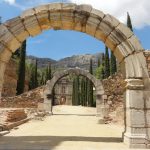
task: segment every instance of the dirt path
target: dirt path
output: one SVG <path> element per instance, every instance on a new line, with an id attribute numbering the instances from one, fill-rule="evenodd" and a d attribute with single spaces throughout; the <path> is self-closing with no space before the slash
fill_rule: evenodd
<path id="1" fill-rule="evenodd" d="M 33 120 L 27 123 L 22 125 L 16 130 L 12 130 L 11 133 L 6 136 L 0 138 L 0 149 L 3 150 L 11 149 L 16 150 L 16 149 L 21 150 L 78 150 L 99 150 L 103 149 L 107 150 L 110 149 L 119 150 L 126 149 L 125 145 L 121 141 L 121 137 L 123 128 L 115 125 L 104 125 L 98 124 L 98 118 L 95 116 L 83 116 L 87 113 L 93 115 L 96 111 L 95 109 L 91 108 L 71 107 L 61 106 L 54 108 L 54 115 L 52 116 L 46 117 L 44 121 Z M 78 115 L 71 115 L 76 113 Z"/>

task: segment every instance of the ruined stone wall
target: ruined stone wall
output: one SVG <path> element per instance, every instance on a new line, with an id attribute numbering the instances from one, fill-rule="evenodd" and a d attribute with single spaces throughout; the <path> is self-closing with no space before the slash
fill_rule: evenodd
<path id="1" fill-rule="evenodd" d="M 17 64 L 15 60 L 11 59 L 10 59 L 9 63 L 7 65 L 4 77 L 4 82 L 3 87 L 2 96 L 6 97 L 9 96 L 15 96 L 16 94 L 17 78 Z"/>
<path id="2" fill-rule="evenodd" d="M 7 64 L 5 73 L 4 77 L 4 81 L 2 95 L 4 97 L 9 97 L 14 96 L 16 95 L 17 79 L 18 78 L 17 73 L 17 61 L 13 59 L 10 59 L 9 63 Z M 25 83 L 25 88 L 24 90 L 25 92 L 28 91 L 29 79 L 28 75 L 26 72 Z"/>

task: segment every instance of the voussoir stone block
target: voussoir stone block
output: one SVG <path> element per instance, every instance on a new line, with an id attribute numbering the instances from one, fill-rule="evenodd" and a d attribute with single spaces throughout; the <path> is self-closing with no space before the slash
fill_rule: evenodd
<path id="1" fill-rule="evenodd" d="M 6 63 L 2 61 L 0 61 L 0 83 L 3 83 L 5 70 L 6 68 Z"/>
<path id="2" fill-rule="evenodd" d="M 131 46 L 133 50 L 137 52 L 145 50 L 142 48 L 144 47 L 142 47 L 140 42 L 135 35 L 132 35 L 131 37 L 127 39 L 128 43 L 130 43 L 130 48 Z"/>
<path id="3" fill-rule="evenodd" d="M 15 17 L 17 18 L 14 18 L 5 22 L 5 25 L 17 39 L 18 41 L 23 42 L 29 35 L 24 26 L 22 22 L 22 19 L 19 17 Z"/>
<path id="4" fill-rule="evenodd" d="M 35 10 L 32 8 L 24 11 L 23 12 L 20 16 L 22 18 L 24 18 L 35 15 Z"/>
<path id="5" fill-rule="evenodd" d="M 8 63 L 11 57 L 12 53 L 11 51 L 6 48 L 6 49 L 1 52 L 0 55 L 0 61 L 2 61 Z"/>
<path id="6" fill-rule="evenodd" d="M 125 41 L 134 34 L 133 33 L 133 32 L 123 24 L 121 23 L 114 29 L 116 30 L 113 30 L 107 38 L 105 43 L 108 45 L 109 45 L 110 49 L 111 49 L 113 50 L 116 46 Z"/>
<path id="7" fill-rule="evenodd" d="M 48 12 L 49 10 L 49 5 L 42 5 L 35 7 L 34 10 L 37 15 L 37 13 Z"/>
<path id="8" fill-rule="evenodd" d="M 95 36 L 96 38 L 101 40 L 105 42 L 109 34 L 113 31 L 115 27 L 119 25 L 119 21 L 112 16 L 107 14 L 108 15 L 105 15 L 103 19 L 97 29 Z M 108 44 L 107 42 L 106 45 Z"/>
<path id="9" fill-rule="evenodd" d="M 2 24 L 1 26 L 0 24 L 0 43 L 2 43 L 13 52 L 18 48 L 22 45 L 21 44 L 16 38 L 8 29 L 7 27 Z"/>
<path id="10" fill-rule="evenodd" d="M 44 30 L 50 29 L 51 27 L 49 17 L 49 12 L 47 11 L 43 11 L 41 12 L 36 14 L 38 21 L 39 24 L 41 29 Z"/>
<path id="11" fill-rule="evenodd" d="M 41 29 L 38 22 L 37 17 L 34 15 L 30 16 L 26 16 L 25 18 L 21 18 L 23 19 L 23 23 L 26 29 L 29 33 L 31 36 L 35 36 L 41 33 Z"/>
<path id="12" fill-rule="evenodd" d="M 73 11 L 72 11 L 68 10 L 70 11 L 64 11 L 61 13 L 61 17 L 62 29 L 73 30 L 74 30 L 74 15 Z"/>
<path id="13" fill-rule="evenodd" d="M 62 10 L 65 11 L 74 11 L 75 10 L 77 5 L 73 3 L 62 3 Z"/>
<path id="14" fill-rule="evenodd" d="M 80 12 L 91 13 L 92 9 L 92 6 L 91 5 L 87 5 L 83 4 L 81 5 L 77 5 L 75 9 L 76 9 L 76 11 Z"/>
<path id="15" fill-rule="evenodd" d="M 62 3 L 53 3 L 49 4 L 49 10 L 50 12 L 54 11 L 58 11 L 62 10 Z"/>
<path id="16" fill-rule="evenodd" d="M 142 78 L 142 73 L 143 75 L 142 70 L 142 69 L 137 57 L 136 54 L 132 54 L 134 55 L 130 55 L 124 59 L 125 64 L 126 68 L 126 78 Z"/>
<path id="17" fill-rule="evenodd" d="M 98 18 L 90 17 L 89 17 L 87 21 L 86 28 L 86 33 L 90 35 L 95 36 L 95 33 L 99 24 L 100 24 L 100 20 Z"/>

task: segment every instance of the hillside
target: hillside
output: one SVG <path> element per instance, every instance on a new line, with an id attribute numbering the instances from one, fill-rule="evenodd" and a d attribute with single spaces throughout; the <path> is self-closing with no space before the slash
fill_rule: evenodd
<path id="1" fill-rule="evenodd" d="M 72 55 L 74 56 L 64 58 L 57 61 L 53 59 L 49 58 L 40 58 L 33 56 L 27 56 L 27 62 L 30 63 L 34 63 L 35 59 L 37 60 L 38 66 L 39 68 L 43 68 L 47 66 L 49 62 L 50 63 L 51 63 L 53 68 L 55 68 L 57 70 L 69 68 L 72 68 L 79 67 L 83 69 L 88 69 L 89 67 L 90 59 L 94 60 L 93 61 L 93 68 L 96 68 L 97 66 L 97 62 L 98 58 L 102 59 L 102 53 L 95 53 L 97 54 L 92 54 L 76 55 Z"/>

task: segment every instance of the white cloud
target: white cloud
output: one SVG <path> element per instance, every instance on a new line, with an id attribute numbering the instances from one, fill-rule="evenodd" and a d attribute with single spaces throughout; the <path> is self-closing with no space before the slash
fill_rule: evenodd
<path id="1" fill-rule="evenodd" d="M 141 28 L 145 26 L 149 26 L 150 24 L 150 0 L 70 0 L 70 2 L 72 2 L 80 4 L 91 4 L 93 7 L 98 9 L 104 12 L 104 13 L 108 13 L 116 17 L 121 21 L 125 23 L 126 23 L 126 19 L 127 13 L 128 11 L 131 17 L 133 26 L 136 28 Z"/>
<path id="2" fill-rule="evenodd" d="M 150 0 L 55 0 L 56 1 L 64 2 L 67 1 L 73 2 L 79 4 L 91 4 L 93 7 L 102 11 L 105 13 L 108 13 L 114 16 L 124 23 L 126 23 L 126 19 L 127 13 L 128 11 L 131 17 L 133 26 L 136 28 L 141 28 L 145 26 L 150 26 Z M 1 0 L 8 3 L 22 10 L 29 8 L 45 3 L 51 2 L 53 1 L 54 3 L 54 0 L 18 0 L 16 3 L 16 0 Z"/>
<path id="3" fill-rule="evenodd" d="M 15 4 L 15 0 L 4 0 L 4 2 L 6 2 L 10 4 Z"/>

